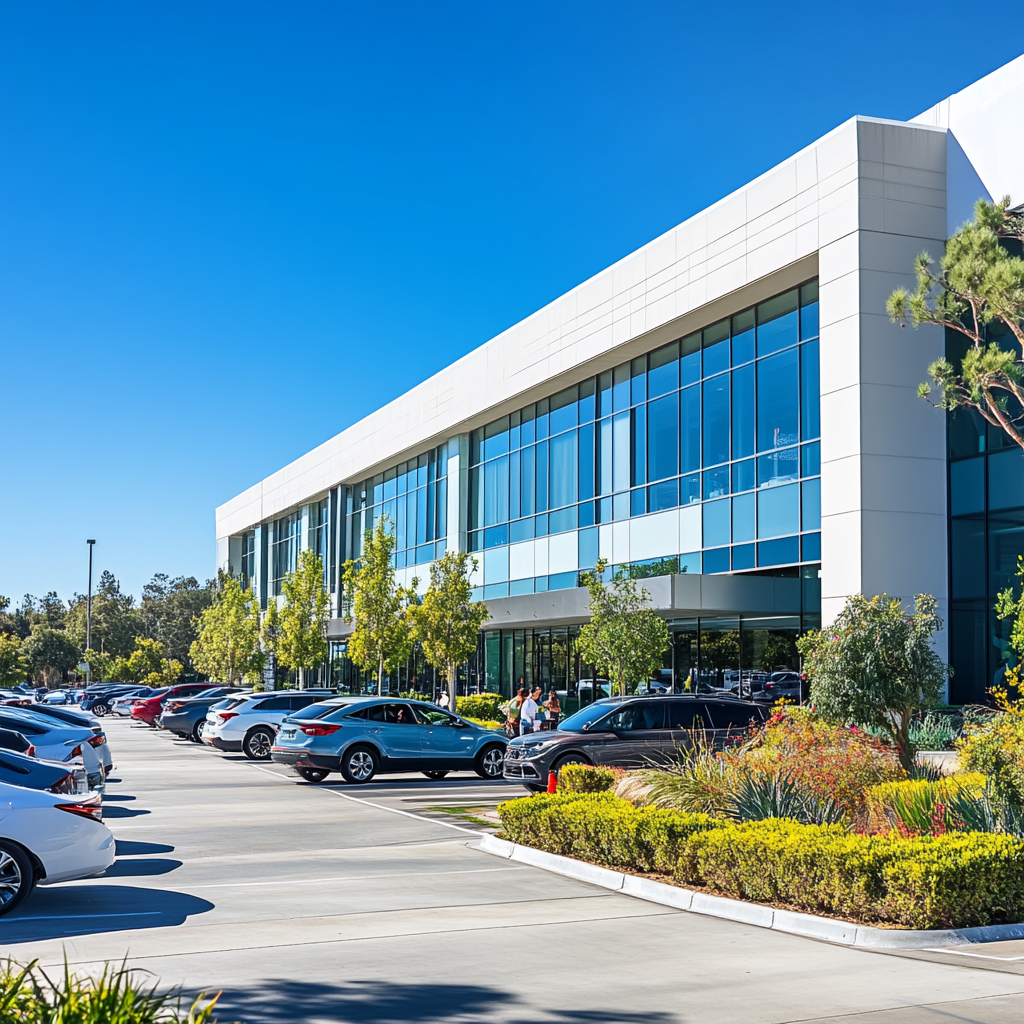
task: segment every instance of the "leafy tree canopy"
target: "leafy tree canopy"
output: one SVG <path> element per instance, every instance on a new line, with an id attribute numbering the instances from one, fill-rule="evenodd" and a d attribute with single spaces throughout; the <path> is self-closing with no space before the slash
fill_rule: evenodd
<path id="1" fill-rule="evenodd" d="M 5 687 L 17 685 L 27 679 L 30 671 L 29 664 L 22 652 L 22 640 L 12 633 L 0 633 L 0 685 Z"/>
<path id="2" fill-rule="evenodd" d="M 222 575 L 219 589 L 212 604 L 201 612 L 197 621 L 197 636 L 191 647 L 191 658 L 194 665 L 212 679 L 233 686 L 237 680 L 247 677 L 253 682 L 260 681 L 266 657 L 260 645 L 261 631 L 259 604 L 251 589 L 244 588 L 238 579 Z"/>
<path id="3" fill-rule="evenodd" d="M 330 599 L 324 584 L 324 565 L 321 557 L 309 549 L 299 553 L 296 571 L 287 575 L 282 583 L 282 592 L 285 599 L 280 611 L 280 634 L 274 651 L 282 664 L 298 672 L 300 689 L 305 685 L 305 673 L 324 662 L 328 653 L 326 630 L 330 612 Z"/>
<path id="4" fill-rule="evenodd" d="M 134 605 L 133 596 L 122 593 L 118 581 L 109 571 L 103 571 L 97 591 L 93 598 L 91 642 L 93 648 L 111 656 L 130 657 L 134 649 L 136 637 L 143 635 L 143 623 Z M 80 649 L 84 649 L 86 640 L 87 597 L 79 594 L 74 597 L 65 622 L 66 633 Z"/>
<path id="5" fill-rule="evenodd" d="M 215 583 L 212 579 L 202 586 L 194 576 L 180 576 L 173 579 L 159 572 L 145 585 L 138 613 L 143 633 L 163 644 L 167 656 L 186 664 L 190 664 L 190 649 L 197 637 L 198 617 L 213 603 Z"/>
<path id="6" fill-rule="evenodd" d="M 52 629 L 42 625 L 38 625 L 33 628 L 31 635 L 22 643 L 21 652 L 27 660 L 34 677 L 49 685 L 57 680 L 66 678 L 67 672 L 76 667 L 81 657 L 79 646 L 70 639 L 65 631 Z"/>

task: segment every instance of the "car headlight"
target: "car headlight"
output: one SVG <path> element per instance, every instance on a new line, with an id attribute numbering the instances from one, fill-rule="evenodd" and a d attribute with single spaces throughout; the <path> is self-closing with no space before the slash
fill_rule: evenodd
<path id="1" fill-rule="evenodd" d="M 523 754 L 522 755 L 524 759 L 529 759 L 554 746 L 557 741 L 552 739 L 539 742 L 522 747 Z"/>

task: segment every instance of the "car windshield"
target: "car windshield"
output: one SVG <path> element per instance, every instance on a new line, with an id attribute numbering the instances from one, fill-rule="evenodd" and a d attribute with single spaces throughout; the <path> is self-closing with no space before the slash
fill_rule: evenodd
<path id="1" fill-rule="evenodd" d="M 219 687 L 206 689 L 193 694 L 182 694 L 183 697 L 198 698 L 221 696 L 221 688 Z"/>
<path id="2" fill-rule="evenodd" d="M 559 724 L 558 731 L 582 732 L 584 725 L 589 725 L 608 714 L 614 705 L 599 702 L 587 706 L 569 717 Z"/>
<path id="3" fill-rule="evenodd" d="M 318 702 L 310 705 L 288 716 L 288 720 L 306 720 L 319 719 L 331 714 L 333 712 L 342 712 L 348 710 L 349 705 L 345 704 L 340 705 L 333 703 Z"/>

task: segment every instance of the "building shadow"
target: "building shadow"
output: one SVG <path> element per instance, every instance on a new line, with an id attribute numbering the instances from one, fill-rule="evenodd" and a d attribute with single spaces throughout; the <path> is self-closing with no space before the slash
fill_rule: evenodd
<path id="1" fill-rule="evenodd" d="M 41 886 L 14 912 L 0 920 L 0 945 L 73 935 L 94 934 L 180 925 L 190 917 L 214 909 L 213 903 L 186 893 L 148 887 L 111 885 L 100 883 L 78 885 L 65 883 L 57 886 Z"/>
<path id="2" fill-rule="evenodd" d="M 514 993 L 482 985 L 439 982 L 426 984 L 375 980 L 318 983 L 287 979 L 269 979 L 238 991 L 225 991 L 217 1003 L 217 1018 L 223 1021 L 242 1021 L 246 1024 L 287 1024 L 315 1019 L 357 1024 L 440 1024 L 454 1020 L 488 1020 L 498 1015 L 509 1024 L 601 1024 L 666 1024 L 680 1021 L 678 1016 L 654 1011 L 632 1012 L 596 1009 L 545 1009 L 540 1017 L 535 1006 L 527 1004 Z"/>

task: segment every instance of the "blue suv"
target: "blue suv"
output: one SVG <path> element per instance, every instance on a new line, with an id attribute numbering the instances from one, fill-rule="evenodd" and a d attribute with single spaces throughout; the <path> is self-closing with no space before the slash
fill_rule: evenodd
<path id="1" fill-rule="evenodd" d="M 450 771 L 471 770 L 486 779 L 502 779 L 506 739 L 502 733 L 476 725 L 431 704 L 387 698 L 340 698 L 315 704 L 282 720 L 271 753 L 273 761 L 290 766 L 308 782 L 322 782 L 331 771 L 339 771 L 346 781 L 355 785 L 369 782 L 375 774 L 418 771 L 432 779 L 444 778 Z"/>

